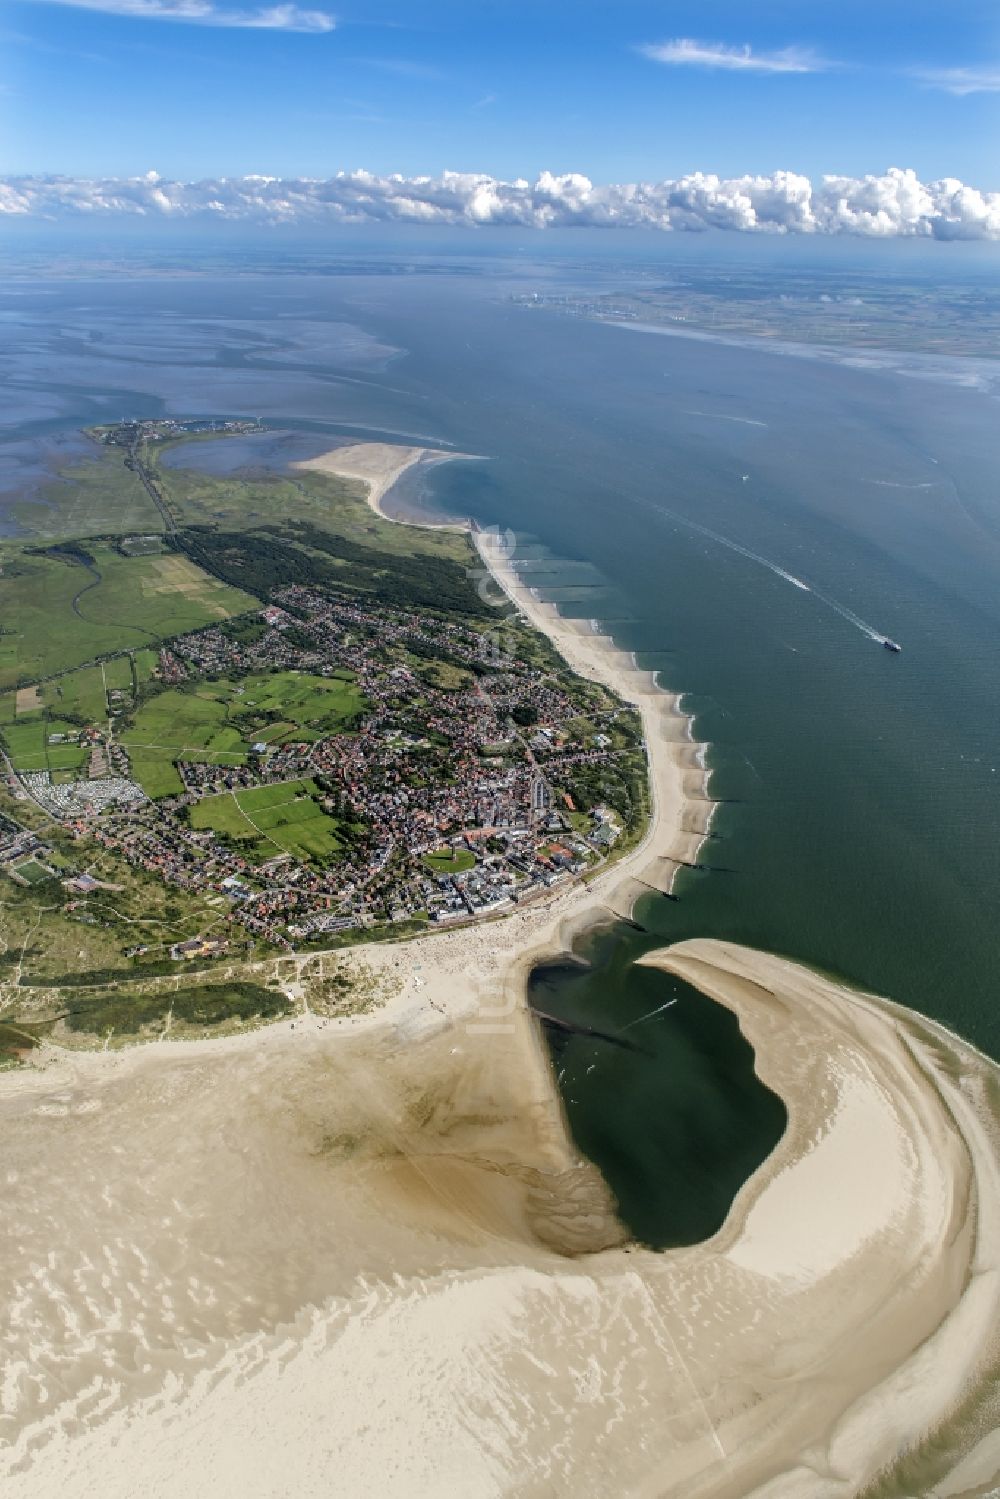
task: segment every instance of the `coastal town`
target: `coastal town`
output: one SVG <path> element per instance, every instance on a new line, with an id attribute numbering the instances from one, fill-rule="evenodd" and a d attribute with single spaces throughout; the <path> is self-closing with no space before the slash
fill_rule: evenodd
<path id="1" fill-rule="evenodd" d="M 501 631 L 459 614 L 396 608 L 292 582 L 275 590 L 263 608 L 165 641 L 148 683 L 108 692 L 106 719 L 62 731 L 57 738 L 87 751 L 81 774 L 8 770 L 8 789 L 54 818 L 85 849 L 96 844 L 150 875 L 217 901 L 229 932 L 173 945 L 176 962 L 221 954 L 235 935 L 283 950 L 482 919 L 538 899 L 555 886 L 583 877 L 628 843 L 645 817 L 645 761 L 639 717 L 604 688 L 576 677 L 554 656 L 536 660 L 537 637 L 510 617 Z M 45 867 L 39 836 L 12 828 L 0 856 L 17 879 L 27 860 Z M 69 879 L 86 878 L 86 857 Z M 202 730 L 210 708 L 213 732 Z"/>
<path id="2" fill-rule="evenodd" d="M 162 442 L 175 441 L 183 437 L 219 435 L 232 436 L 259 432 L 265 430 L 257 419 L 206 418 L 196 419 L 155 418 L 125 418 L 119 422 L 88 428 L 90 438 L 100 445 L 130 450 L 139 442 Z"/>

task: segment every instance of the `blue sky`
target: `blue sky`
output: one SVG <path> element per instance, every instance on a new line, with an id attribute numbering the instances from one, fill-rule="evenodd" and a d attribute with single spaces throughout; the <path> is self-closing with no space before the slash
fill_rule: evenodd
<path id="1" fill-rule="evenodd" d="M 975 0 L 836 0 L 705 0 L 677 5 L 656 0 L 313 0 L 269 10 L 239 0 L 21 0 L 0 10 L 4 174 L 128 175 L 149 170 L 185 178 L 253 173 L 326 176 L 343 167 L 412 174 L 449 168 L 508 176 L 575 171 L 605 182 L 659 179 L 701 169 L 726 175 L 788 168 L 806 174 L 879 172 L 891 165 L 912 166 L 924 181 L 947 174 L 987 189 L 1000 189 L 1000 7 Z M 190 19 L 167 19 L 155 12 L 170 7 L 196 12 Z"/>

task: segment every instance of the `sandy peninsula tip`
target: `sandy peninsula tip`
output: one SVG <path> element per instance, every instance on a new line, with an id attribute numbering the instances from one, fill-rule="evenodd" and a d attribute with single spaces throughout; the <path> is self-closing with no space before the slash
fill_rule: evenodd
<path id="1" fill-rule="evenodd" d="M 453 460 L 469 460 L 477 456 L 448 450 L 384 443 L 367 442 L 344 445 L 313 458 L 291 464 L 292 469 L 317 472 L 340 478 L 360 481 L 366 486 L 368 503 L 374 511 L 384 519 L 396 519 L 384 511 L 383 501 L 388 492 L 406 471 L 418 465 L 430 466 Z M 465 522 L 453 522 L 434 527 L 448 529 L 468 529 Z"/>

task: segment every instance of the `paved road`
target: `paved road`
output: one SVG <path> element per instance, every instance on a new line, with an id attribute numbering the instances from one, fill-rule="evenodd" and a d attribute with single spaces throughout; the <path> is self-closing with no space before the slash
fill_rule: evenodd
<path id="1" fill-rule="evenodd" d="M 152 469 L 144 462 L 142 454 L 145 447 L 141 438 L 135 438 L 129 448 L 129 457 L 133 470 L 140 479 L 162 518 L 166 534 L 171 535 L 176 533 L 177 527 L 166 501 L 156 482 Z"/>

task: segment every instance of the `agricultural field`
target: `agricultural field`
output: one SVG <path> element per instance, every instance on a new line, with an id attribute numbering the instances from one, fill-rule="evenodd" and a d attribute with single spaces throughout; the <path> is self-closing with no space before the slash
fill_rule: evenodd
<path id="1" fill-rule="evenodd" d="M 159 669 L 159 655 L 157 651 L 148 647 L 132 652 L 132 658 L 134 662 L 137 684 L 142 684 L 152 679 Z"/>
<path id="2" fill-rule="evenodd" d="M 29 721 L 4 725 L 2 731 L 4 745 L 15 770 L 45 770 L 46 722 L 40 718 L 33 718 Z"/>
<path id="3" fill-rule="evenodd" d="M 107 689 L 130 692 L 132 688 L 132 665 L 130 656 L 124 655 L 109 660 L 103 663 L 104 676 Z"/>
<path id="4" fill-rule="evenodd" d="M 222 765 L 237 765 L 246 763 L 246 748 L 240 731 L 228 723 L 225 702 L 211 695 L 207 683 L 204 692 L 192 693 L 170 689 L 155 696 L 141 706 L 130 727 L 121 732 L 121 741 L 128 752 L 134 777 L 152 799 L 177 794 L 184 788 L 173 762 L 186 757 Z"/>
<path id="5" fill-rule="evenodd" d="M 74 671 L 62 674 L 42 684 L 40 693 L 46 706 L 52 713 L 62 713 L 70 717 L 79 724 L 99 724 L 107 720 L 108 715 L 105 679 L 102 666 L 82 667 Z"/>
<path id="6" fill-rule="evenodd" d="M 27 712 L 17 710 L 17 700 L 26 696 L 25 689 L 16 695 L 4 694 L 0 700 L 0 737 L 17 771 L 50 771 L 60 780 L 70 779 L 87 763 L 87 748 L 74 741 L 83 726 L 105 723 L 108 716 L 106 684 L 119 683 L 131 689 L 131 661 L 125 656 L 103 665 L 84 667 L 50 678 L 33 690 L 36 706 Z"/>
<path id="7" fill-rule="evenodd" d="M 154 800 L 183 793 L 184 786 L 174 764 L 175 751 L 169 749 L 135 748 L 127 744 L 132 778 L 140 785 L 147 796 Z"/>
<path id="8" fill-rule="evenodd" d="M 254 674 L 238 681 L 200 682 L 194 690 L 169 689 L 149 699 L 136 712 L 132 724 L 120 736 L 129 753 L 134 776 L 153 799 L 181 792 L 182 785 L 172 762 L 186 758 L 222 765 L 245 765 L 249 746 L 258 742 L 310 741 L 347 727 L 366 704 L 349 673 L 328 678 L 293 671 Z"/>
<path id="9" fill-rule="evenodd" d="M 0 733 L 13 767 L 20 772 L 76 770 L 84 764 L 88 753 L 76 743 L 48 743 L 52 735 L 68 736 L 78 732 L 77 727 L 65 721 L 34 716 L 30 720 L 1 725 Z"/>
<path id="10" fill-rule="evenodd" d="M 207 796 L 192 806 L 189 813 L 191 826 L 198 831 L 209 829 L 225 837 L 248 843 L 258 839 L 258 832 L 241 811 L 234 794 L 226 792 Z"/>
<path id="11" fill-rule="evenodd" d="M 257 600 L 210 577 L 183 555 L 171 553 L 148 557 L 124 558 L 114 547 L 94 545 L 80 556 L 92 558 L 90 563 L 63 555 L 33 554 L 22 547 L 0 548 L 0 690 L 77 666 L 102 654 L 152 645 L 161 639 L 255 607 Z"/>
<path id="12" fill-rule="evenodd" d="M 81 772 L 88 759 L 88 750 L 77 744 L 46 744 L 47 768 L 55 778 L 62 780 L 72 780 Z"/>
<path id="13" fill-rule="evenodd" d="M 197 829 L 209 828 L 222 835 L 246 845 L 244 852 L 253 860 L 264 860 L 288 852 L 302 861 L 324 861 L 334 858 L 341 849 L 335 821 L 324 812 L 315 798 L 317 790 L 314 781 L 301 779 L 207 797 L 191 808 L 191 825 Z"/>

